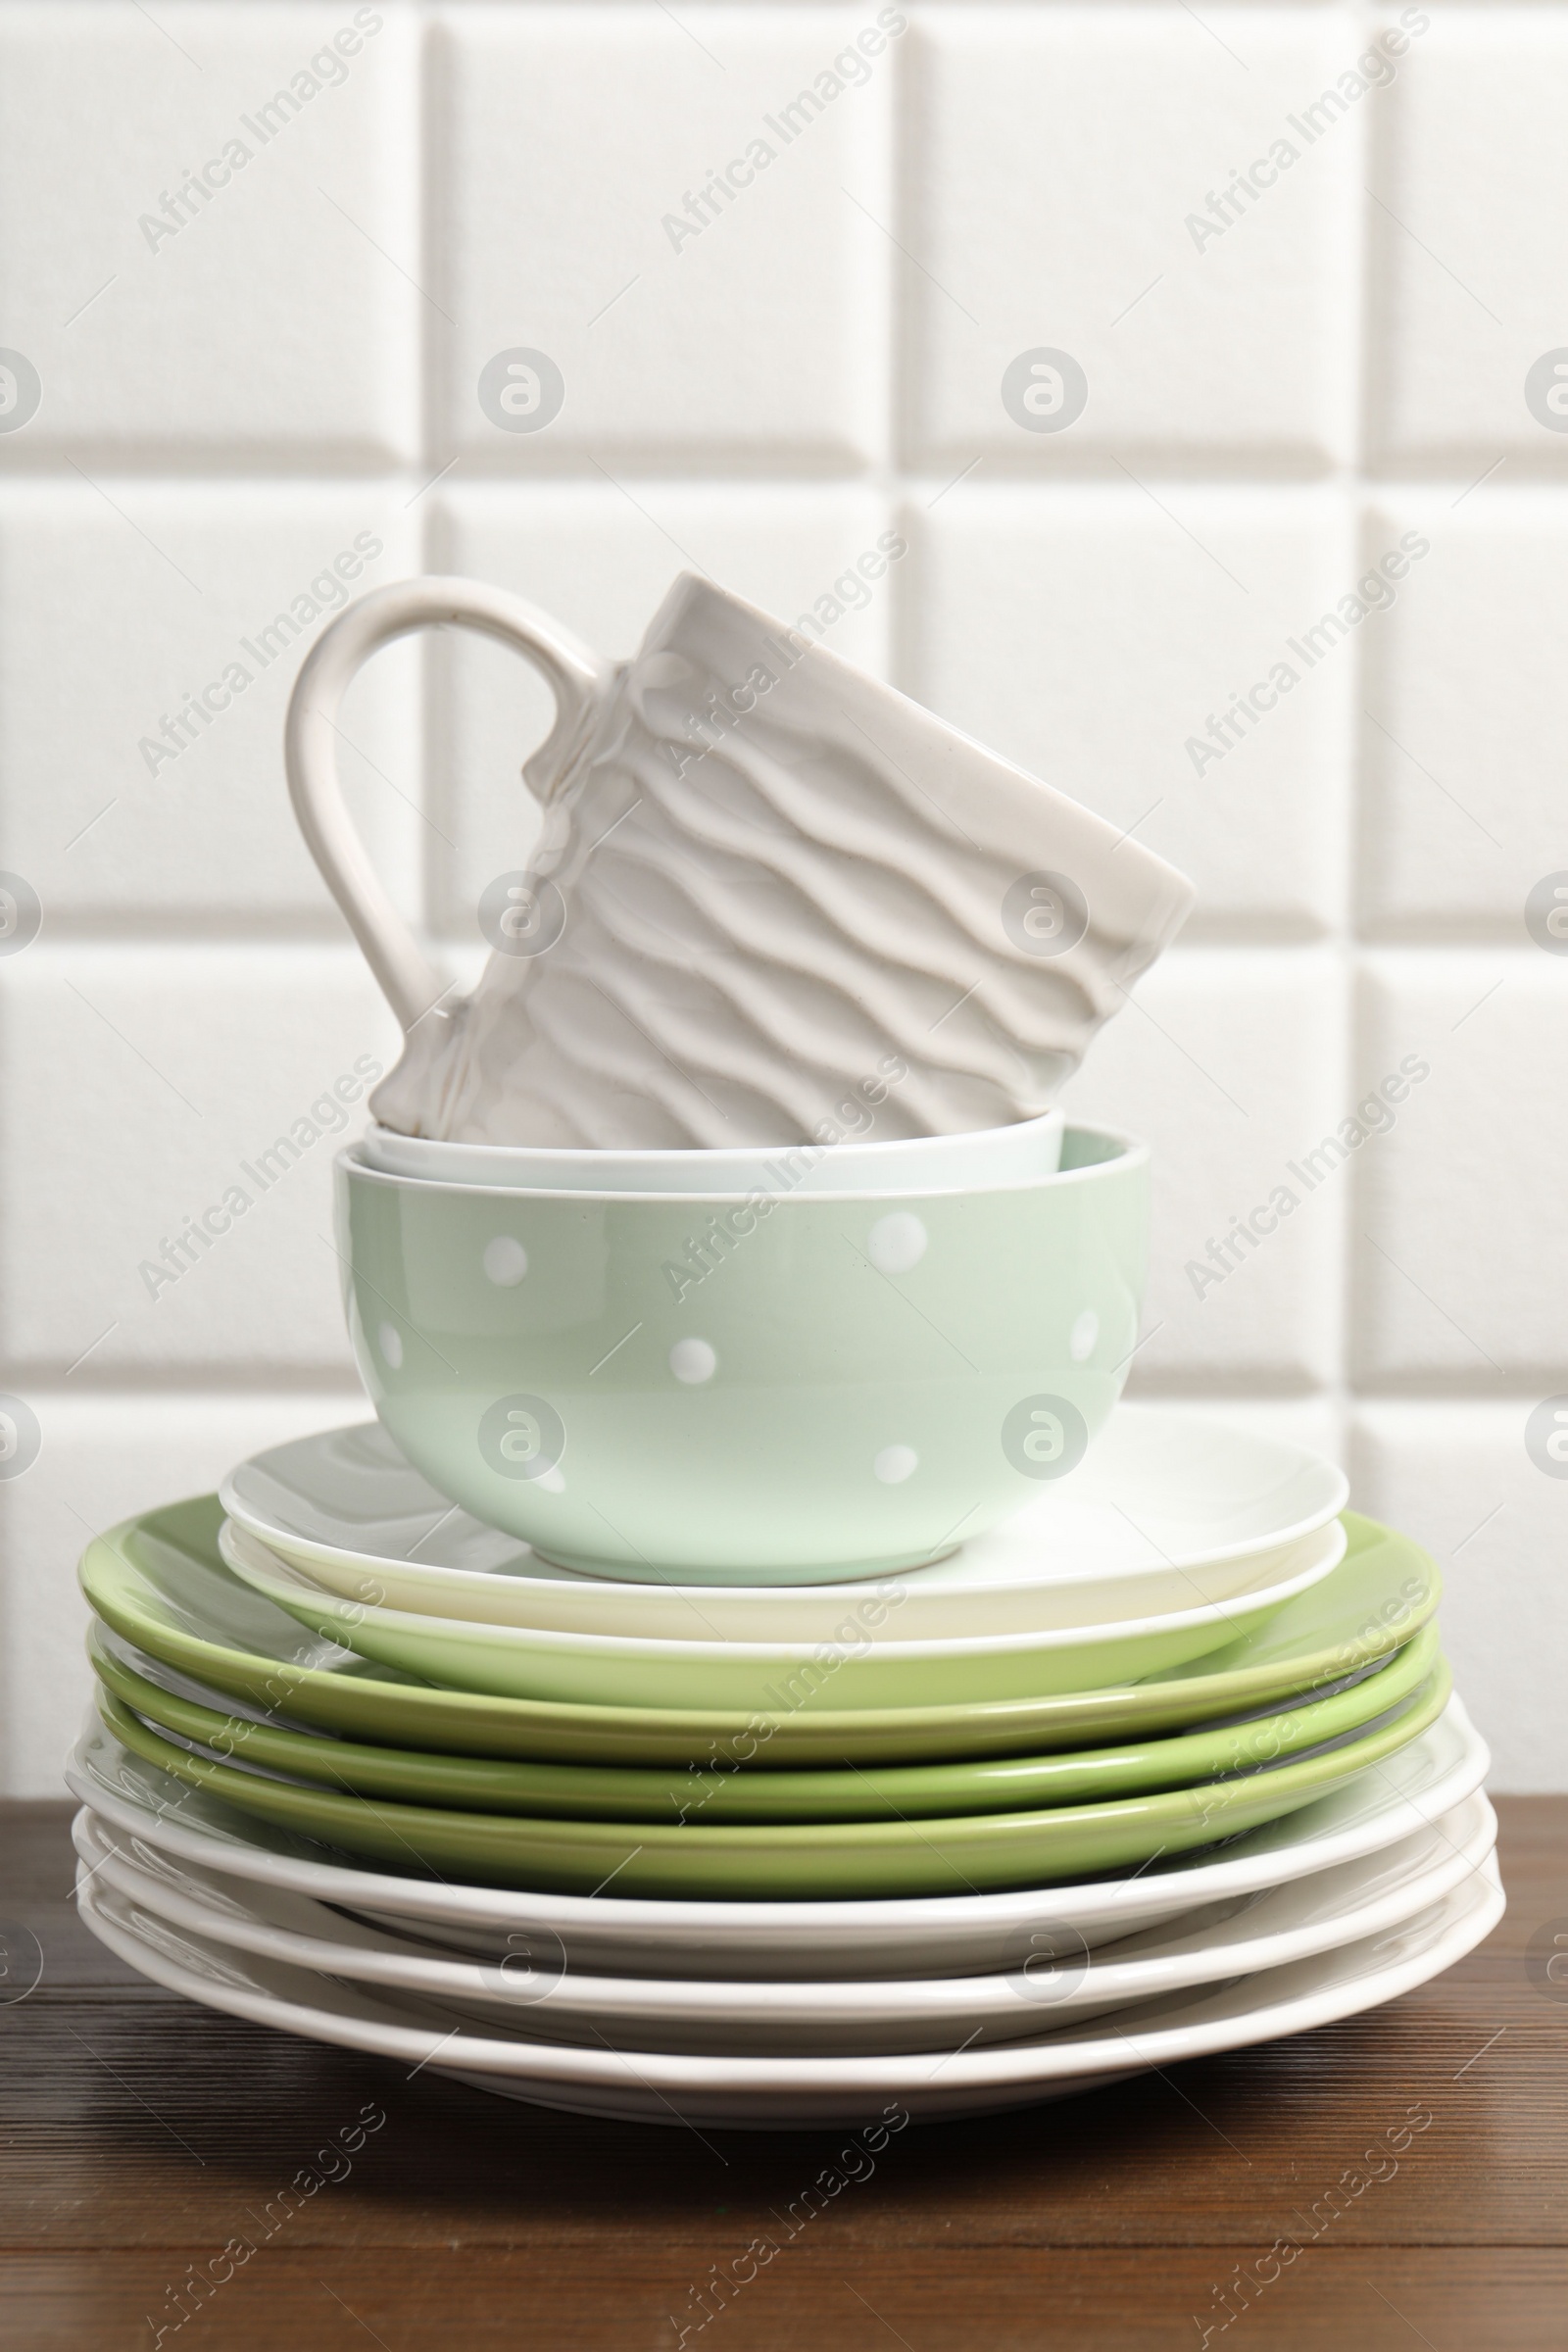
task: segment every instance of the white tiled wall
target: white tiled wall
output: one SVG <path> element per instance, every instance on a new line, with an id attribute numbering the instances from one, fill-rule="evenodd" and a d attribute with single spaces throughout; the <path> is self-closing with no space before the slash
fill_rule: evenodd
<path id="1" fill-rule="evenodd" d="M 699 566 L 789 617 L 815 602 L 891 522 L 909 551 L 829 641 L 1185 864 L 1201 888 L 1190 932 L 1102 1039 L 1070 1098 L 1157 1145 L 1155 1257 L 1137 1389 L 1232 1410 L 1343 1452 L 1363 1507 L 1399 1518 L 1446 1565 L 1451 1651 L 1510 1788 L 1568 1787 L 1567 1482 L 1526 1450 L 1531 1410 L 1568 1388 L 1568 961 L 1531 937 L 1525 900 L 1568 862 L 1568 439 L 1525 378 L 1568 338 L 1568 6 L 1155 5 L 859 5 L 207 0 L 0 0 L 0 344 L 37 370 L 37 413 L 0 406 L 0 866 L 37 892 L 42 932 L 0 966 L 0 1386 L 37 1413 L 42 1453 L 0 1489 L 3 1787 L 51 1793 L 84 1687 L 73 1559 L 93 1525 L 217 1478 L 239 1452 L 358 1410 L 327 1234 L 333 1081 L 395 1053 L 395 1032 L 291 828 L 277 744 L 291 675 L 354 567 L 366 585 L 429 567 L 494 578 L 622 655 L 678 568 Z M 475 898 L 532 835 L 516 767 L 545 721 L 537 685 L 497 648 L 440 641 L 380 657 L 346 710 L 344 760 L 357 813 L 395 896 L 460 967 L 475 959 Z M 139 1268 L 273 1136 L 319 1104 L 320 1140 L 202 1259 L 153 1297 Z M 502 432 L 476 397 L 485 363 L 514 348 L 549 354 L 565 398 L 545 429 Z M 1023 430 L 1000 391 L 1009 362 L 1041 348 L 1073 356 L 1089 399 L 1062 431 Z M 1286 1173 L 1403 1064 L 1405 1099 L 1311 1190 Z M 1196 1276 L 1212 1241 L 1286 1182 L 1301 1197 L 1269 1244 L 1217 1281 Z M 1402 544 L 1402 575 L 1311 662 L 1292 646 Z M 1189 747 L 1282 661 L 1296 681 L 1221 757 Z M 148 752 L 170 716 L 226 674 L 227 704 L 172 758 Z M 752 177 L 693 227 L 687 200 L 749 149 Z"/>

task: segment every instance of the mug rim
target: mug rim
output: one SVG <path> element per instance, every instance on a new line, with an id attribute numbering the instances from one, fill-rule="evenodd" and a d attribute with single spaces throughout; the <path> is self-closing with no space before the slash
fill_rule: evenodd
<path id="1" fill-rule="evenodd" d="M 772 1191 L 755 1186 L 746 1191 L 641 1192 L 538 1185 L 527 1189 L 453 1178 L 416 1177 L 374 1167 L 363 1157 L 363 1140 L 346 1145 L 334 1155 L 334 1167 L 349 1180 L 504 1200 L 515 1204 L 531 1200 L 567 1200 L 632 1204 L 693 1205 L 769 1200 L 777 1206 L 861 1205 L 882 1200 L 949 1200 L 1037 1191 L 1048 1186 L 1081 1183 L 1116 1171 L 1129 1174 L 1149 1167 L 1152 1147 L 1121 1130 L 1063 1118 L 1063 1138 L 1080 1133 L 1116 1146 L 1107 1158 L 993 1184 L 930 1185 L 889 1192 L 809 1190 Z"/>

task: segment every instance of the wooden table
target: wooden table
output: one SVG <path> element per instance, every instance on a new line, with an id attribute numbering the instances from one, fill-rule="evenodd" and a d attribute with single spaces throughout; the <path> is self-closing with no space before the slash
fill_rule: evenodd
<path id="1" fill-rule="evenodd" d="M 490 2347 L 676 2352 L 682 2320 L 700 2352 L 1004 2352 L 1059 2345 L 1135 2352 L 1212 2344 L 1257 2351 L 1531 2352 L 1568 2344 L 1568 1984 L 1555 1994 L 1527 1948 L 1568 1922 L 1568 1798 L 1502 1804 L 1509 1916 L 1488 1945 L 1441 1981 L 1372 2016 L 1073 2101 L 967 2124 L 907 2129 L 700 2332 L 693 2290 L 788 2208 L 837 2152 L 845 2133 L 756 2134 L 607 2125 L 523 2106 L 232 2021 L 146 1985 L 85 1935 L 72 1909 L 68 1807 L 34 1805 L 0 1814 L 0 1893 L 13 1993 L 31 1980 L 34 1936 L 44 1962 L 36 1991 L 0 2009 L 0 2343 L 17 2352 L 490 2352 Z"/>

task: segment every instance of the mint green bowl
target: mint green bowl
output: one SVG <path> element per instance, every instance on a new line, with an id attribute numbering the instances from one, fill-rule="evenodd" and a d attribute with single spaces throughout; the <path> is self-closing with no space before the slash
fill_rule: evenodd
<path id="1" fill-rule="evenodd" d="M 335 1164 L 348 1328 L 375 1411 L 411 1461 L 457 1503 L 569 1567 L 620 1578 L 756 1584 L 861 1578 L 934 1559 L 1037 1494 L 1040 1481 L 1069 1470 L 1120 1396 L 1136 1342 L 1148 1250 L 1148 1148 L 1111 1133 L 1069 1127 L 1058 1172 L 1018 1185 L 915 1195 L 696 1197 L 505 1190 L 416 1180 L 369 1169 L 351 1149 Z"/>

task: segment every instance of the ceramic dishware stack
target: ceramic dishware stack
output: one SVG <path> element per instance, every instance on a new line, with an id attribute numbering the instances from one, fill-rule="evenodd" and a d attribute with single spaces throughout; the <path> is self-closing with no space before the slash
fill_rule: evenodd
<path id="1" fill-rule="evenodd" d="M 1125 1406 L 1087 1461 L 998 1531 L 931 1567 L 836 1587 L 619 1585 L 560 1568 L 442 1500 L 375 1424 L 327 1433 L 240 1464 L 217 1495 L 141 1516 L 91 1546 L 83 1563 L 100 1703 L 73 1762 L 84 1917 L 138 1969 L 205 2002 L 305 2034 L 436 2066 L 495 2091 L 593 2112 L 760 2125 L 949 2114 L 1029 2101 L 1348 2014 L 1422 1982 L 1483 1936 L 1500 1910 L 1483 1746 L 1449 1689 L 1437 1638 L 1437 1572 L 1407 1540 L 1343 1509 L 1344 1481 L 1307 1452 L 1155 1409 Z M 1026 1675 L 979 1673 L 957 1696 L 971 1663 L 1026 1656 Z"/>
<path id="2" fill-rule="evenodd" d="M 291 775 L 307 830 L 411 1036 L 372 1130 L 337 1161 L 338 1247 L 351 1343 L 377 1418 L 255 1454 L 211 1494 L 139 1515 L 90 1545 L 82 1563 L 98 1701 L 73 1761 L 81 1916 L 141 1973 L 217 2008 L 543 2104 L 636 2118 L 769 2126 L 946 2115 L 1017 2105 L 1347 2016 L 1419 1984 L 1480 1941 L 1501 1911 L 1483 1744 L 1449 1687 L 1433 1563 L 1404 1536 L 1349 1511 L 1344 1476 L 1306 1448 L 1184 1412 L 1118 1402 L 1138 1340 L 1148 1244 L 1149 1153 L 1131 1138 L 1066 1121 L 1046 1098 L 1185 906 L 1184 885 L 1024 778 L 815 651 L 759 679 L 761 614 L 685 582 L 624 674 L 495 593 L 439 581 L 365 601 L 328 631 L 302 675 L 290 723 Z M 558 691 L 558 728 L 530 766 L 547 829 L 518 905 L 555 927 L 451 1013 L 344 829 L 328 751 L 334 698 L 376 643 L 437 616 L 489 628 L 526 648 Z M 967 793 L 973 858 L 947 850 L 949 884 L 906 790 Z M 588 984 L 646 1012 L 651 1061 L 585 1008 Z M 939 1047 L 917 1021 L 959 984 L 975 1008 Z M 995 921 L 1009 858 L 1035 897 Z"/>

